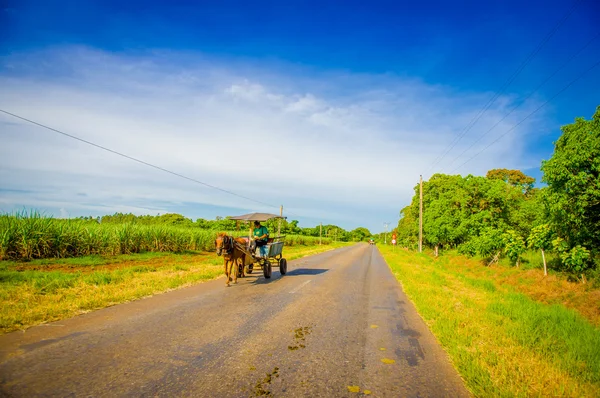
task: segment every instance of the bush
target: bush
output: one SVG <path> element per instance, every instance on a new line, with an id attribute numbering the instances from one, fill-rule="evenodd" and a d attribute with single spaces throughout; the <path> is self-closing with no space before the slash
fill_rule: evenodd
<path id="1" fill-rule="evenodd" d="M 596 267 L 588 249 L 580 245 L 578 245 L 569 249 L 568 244 L 562 238 L 558 237 L 552 241 L 553 248 L 559 255 L 563 266 L 566 271 L 576 273 L 580 273 Z"/>

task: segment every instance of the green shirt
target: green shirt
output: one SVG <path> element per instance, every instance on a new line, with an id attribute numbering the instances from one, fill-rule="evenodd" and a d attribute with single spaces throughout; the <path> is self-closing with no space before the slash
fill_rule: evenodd
<path id="1" fill-rule="evenodd" d="M 260 227 L 256 228 L 254 228 L 253 233 L 254 237 L 258 237 L 262 236 L 266 234 L 268 239 L 268 231 L 266 227 L 261 225 Z M 266 239 L 265 237 L 264 239 Z"/>

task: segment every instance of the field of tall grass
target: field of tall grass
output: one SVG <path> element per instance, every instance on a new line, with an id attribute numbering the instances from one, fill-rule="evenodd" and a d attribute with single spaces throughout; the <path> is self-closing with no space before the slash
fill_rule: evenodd
<path id="1" fill-rule="evenodd" d="M 460 256 L 446 255 L 435 258 L 429 255 L 383 247 L 379 247 L 394 274 L 426 323 L 448 353 L 470 391 L 476 396 L 554 396 L 585 397 L 600 396 L 600 329 L 594 325 L 595 315 L 584 310 L 585 305 L 569 296 L 583 297 L 589 306 L 597 306 L 597 291 L 576 283 L 562 296 L 555 289 L 566 288 L 566 281 L 557 280 L 555 276 L 544 277 L 542 271 L 532 269 L 526 272 L 502 265 L 483 267 L 477 261 Z M 561 304 L 564 299 L 568 306 Z"/>
<path id="2" fill-rule="evenodd" d="M 218 231 L 205 230 L 194 227 L 179 227 L 166 225 L 110 224 L 99 224 L 94 221 L 74 219 L 55 219 L 36 212 L 26 213 L 21 213 L 0 215 L 0 260 L 27 260 L 47 258 L 63 258 L 95 255 L 110 256 L 122 254 L 153 252 L 171 252 L 180 253 L 188 251 L 208 251 L 214 249 L 214 240 Z M 303 236 L 286 236 L 286 246 L 318 244 L 318 238 Z M 229 231 L 228 233 L 237 236 L 245 236 L 247 231 Z M 323 244 L 331 243 L 329 239 L 322 239 Z"/>

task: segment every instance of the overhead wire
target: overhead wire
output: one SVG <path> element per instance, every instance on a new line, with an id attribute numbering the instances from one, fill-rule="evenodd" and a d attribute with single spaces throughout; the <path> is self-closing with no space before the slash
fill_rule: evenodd
<path id="1" fill-rule="evenodd" d="M 494 129 L 503 121 L 509 116 L 516 110 L 522 106 L 525 102 L 559 72 L 567 66 L 572 60 L 578 56 L 594 41 L 600 36 L 600 32 L 593 37 L 581 48 L 574 54 L 570 58 L 551 74 L 544 79 L 539 85 L 517 104 L 505 115 L 483 134 L 467 148 L 452 160 L 449 164 L 450 166 L 471 149 Z"/>
<path id="2" fill-rule="evenodd" d="M 167 173 L 207 187 L 244 199 L 263 205 L 270 207 L 278 208 L 280 207 L 239 194 L 198 180 L 164 168 L 142 160 L 92 142 L 84 139 L 37 122 L 2 109 L 0 109 L 0 112 L 27 122 L 63 135 L 67 137 L 84 143 L 114 154 Z M 298 216 L 298 215 L 288 212 L 288 214 Z"/>
<path id="3" fill-rule="evenodd" d="M 576 82 L 589 72 L 600 65 L 600 60 L 585 70 L 574 79 L 572 80 L 565 86 L 537 108 L 520 121 L 489 144 L 466 161 L 452 171 L 453 173 L 461 168 L 476 157 L 489 148 L 533 115 L 570 87 Z"/>
<path id="4" fill-rule="evenodd" d="M 449 146 L 441 155 L 436 158 L 428 170 L 429 173 L 458 143 L 471 129 L 483 115 L 508 87 L 539 52 L 544 46 L 554 35 L 572 14 L 575 10 L 582 0 L 576 0 L 575 2 L 567 13 L 553 28 L 530 54 L 526 58 L 512 75 L 507 80 L 497 92 L 493 95 L 479 112 L 465 127 L 457 137 L 453 140 Z"/>

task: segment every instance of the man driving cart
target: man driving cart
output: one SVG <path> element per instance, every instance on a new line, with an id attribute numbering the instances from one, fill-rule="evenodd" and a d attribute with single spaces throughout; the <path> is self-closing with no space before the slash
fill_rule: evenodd
<path id="1" fill-rule="evenodd" d="M 266 248 L 267 250 L 266 244 L 267 245 L 269 235 L 267 227 L 261 225 L 259 221 L 254 221 L 254 225 L 252 237 L 252 241 L 250 247 L 251 253 L 256 253 L 254 252 L 258 246 L 261 258 L 267 256 Z"/>
<path id="2" fill-rule="evenodd" d="M 243 247 L 247 255 L 245 258 L 248 269 L 247 273 L 252 273 L 254 265 L 259 264 L 266 279 L 271 278 L 272 268 L 278 267 L 281 275 L 287 274 L 287 261 L 283 257 L 282 252 L 284 244 L 284 240 L 279 227 L 277 232 L 277 236 L 270 238 L 268 229 L 260 223 L 275 219 L 286 219 L 282 215 L 278 215 L 267 213 L 251 213 L 238 216 L 230 216 L 229 219 L 239 221 L 246 221 L 250 222 L 248 237 L 249 242 L 247 247 Z M 256 254 L 258 247 L 258 256 Z"/>

